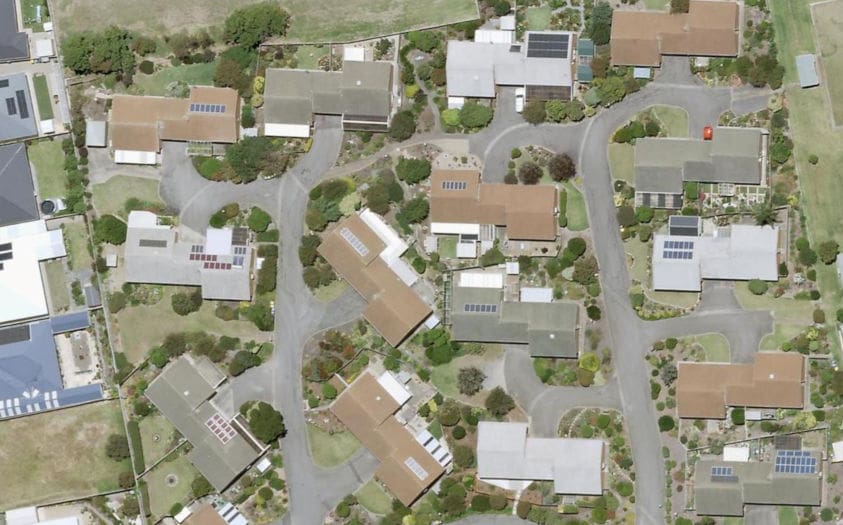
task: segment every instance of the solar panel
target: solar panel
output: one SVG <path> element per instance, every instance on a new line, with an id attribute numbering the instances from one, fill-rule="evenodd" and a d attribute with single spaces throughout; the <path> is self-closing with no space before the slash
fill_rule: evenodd
<path id="1" fill-rule="evenodd" d="M 21 90 L 16 91 L 16 96 L 20 114 L 20 119 L 25 119 L 29 118 L 29 111 L 26 102 L 25 91 Z"/>
<path id="2" fill-rule="evenodd" d="M 369 250 L 352 231 L 345 227 L 341 229 L 340 234 L 354 249 L 360 256 L 365 257 L 369 252 Z"/>
<path id="3" fill-rule="evenodd" d="M 531 33 L 528 35 L 527 54 L 527 58 L 556 58 L 563 59 L 568 57 L 569 34 L 545 33 Z"/>
<path id="4" fill-rule="evenodd" d="M 3 252 L 1 253 L 0 254 L 0 261 L 5 261 L 10 260 L 14 257 L 12 252 Z"/>
<path id="5" fill-rule="evenodd" d="M 0 252 L 6 251 L 10 251 L 12 248 L 12 243 L 8 242 L 6 243 L 0 244 Z"/>
<path id="6" fill-rule="evenodd" d="M 13 116 L 17 114 L 17 109 L 14 98 L 6 98 L 7 112 L 9 116 Z"/>
<path id="7" fill-rule="evenodd" d="M 473 313 L 497 313 L 498 304 L 478 304 L 470 303 L 464 305 L 464 312 Z"/>
<path id="8" fill-rule="evenodd" d="M 795 450 L 779 450 L 776 455 L 775 466 L 775 472 L 779 473 L 794 474 L 815 474 L 817 470 L 817 458 L 813 457 L 809 451 Z"/>
<path id="9" fill-rule="evenodd" d="M 30 325 L 24 325 L 16 326 L 0 330 L 0 345 L 5 345 L 30 340 Z"/>
<path id="10" fill-rule="evenodd" d="M 442 188 L 446 190 L 465 190 L 468 184 L 464 181 L 452 181 L 448 180 L 442 182 Z"/>
<path id="11" fill-rule="evenodd" d="M 165 240 L 141 239 L 140 239 L 138 243 L 140 247 L 148 247 L 165 248 L 167 245 L 167 241 Z"/>
<path id="12" fill-rule="evenodd" d="M 7 79 L 2 79 L 4 80 L 0 80 L 0 88 L 7 88 L 9 85 L 9 80 Z"/>

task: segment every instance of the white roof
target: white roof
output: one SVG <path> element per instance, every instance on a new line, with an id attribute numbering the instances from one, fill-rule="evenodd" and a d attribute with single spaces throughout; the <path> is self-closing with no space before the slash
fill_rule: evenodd
<path id="1" fill-rule="evenodd" d="M 381 217 L 367 208 L 364 208 L 359 215 L 363 221 L 380 239 L 386 246 L 379 256 L 386 262 L 388 266 L 400 258 L 403 253 L 407 251 L 408 246 L 400 237 L 395 230 L 385 223 Z"/>
<path id="2" fill-rule="evenodd" d="M 271 461 L 266 457 L 265 457 L 259 461 L 256 465 L 257 470 L 261 473 L 263 473 L 267 471 L 272 465 Z"/>
<path id="3" fill-rule="evenodd" d="M 527 423 L 493 422 L 479 422 L 477 451 L 478 465 L 478 475 L 481 479 L 500 480 L 553 480 L 555 492 L 561 494 L 601 494 L 603 487 L 602 479 L 604 443 L 599 439 L 533 438 L 527 437 Z"/>
<path id="4" fill-rule="evenodd" d="M 230 525 L 248 525 L 248 521 L 232 503 L 226 503 L 223 507 L 217 510 L 218 513 L 223 520 Z"/>
<path id="5" fill-rule="evenodd" d="M 529 287 L 522 287 L 520 291 L 520 302 L 539 303 L 551 303 L 553 298 L 553 288 Z"/>
<path id="6" fill-rule="evenodd" d="M 109 267 L 116 267 L 118 263 L 118 255 L 116 254 L 108 254 L 106 257 L 106 266 Z"/>
<path id="7" fill-rule="evenodd" d="M 66 256 L 62 230 L 47 230 L 44 220 L 38 220 L 0 228 L 0 244 L 11 243 L 12 258 L 2 261 L 3 268 L 0 273 L 0 324 L 13 321 L 47 315 L 48 311 L 40 269 L 39 262 Z"/>
<path id="8" fill-rule="evenodd" d="M 832 444 L 833 453 L 832 458 L 832 462 L 839 462 L 843 461 L 843 441 L 837 441 Z"/>
<path id="9" fill-rule="evenodd" d="M 185 521 L 188 517 L 192 515 L 192 512 L 189 507 L 183 507 L 181 511 L 174 516 L 174 518 L 177 523 L 181 523 Z"/>
<path id="10" fill-rule="evenodd" d="M 41 134 L 51 134 L 55 132 L 55 128 L 53 119 L 48 119 L 46 120 L 40 120 L 38 125 L 40 130 Z"/>
<path id="11" fill-rule="evenodd" d="M 507 275 L 518 275 L 520 272 L 520 264 L 516 261 L 506 261 L 505 266 Z"/>
<path id="12" fill-rule="evenodd" d="M 633 78 L 638 79 L 647 79 L 651 78 L 651 69 L 648 67 L 633 67 Z"/>
<path id="13" fill-rule="evenodd" d="M 480 229 L 480 224 L 458 223 L 445 223 L 433 222 L 431 225 L 431 233 L 437 235 L 479 235 Z"/>
<path id="14" fill-rule="evenodd" d="M 107 144 L 107 125 L 106 121 L 98 121 L 87 119 L 86 122 L 86 147 L 105 147 Z"/>
<path id="15" fill-rule="evenodd" d="M 232 234 L 233 232 L 231 228 L 224 228 L 220 229 L 214 228 L 208 228 L 206 234 L 205 253 L 211 255 L 230 255 L 232 252 Z"/>
<path id="16" fill-rule="evenodd" d="M 467 271 L 459 273 L 459 287 L 502 289 L 504 284 L 504 277 L 503 273 L 496 271 Z"/>
<path id="17" fill-rule="evenodd" d="M 378 377 L 377 381 L 395 400 L 402 407 L 413 395 L 388 371 L 386 371 Z"/>
<path id="18" fill-rule="evenodd" d="M 464 259 L 473 259 L 477 257 L 477 242 L 473 240 L 462 240 L 456 244 L 456 254 L 457 258 Z"/>
<path id="19" fill-rule="evenodd" d="M 343 62 L 352 61 L 356 61 L 361 62 L 365 61 L 365 48 L 360 47 L 344 46 L 343 51 Z"/>
<path id="20" fill-rule="evenodd" d="M 516 17 L 513 15 L 508 15 L 500 17 L 500 29 L 503 30 L 514 31 L 516 28 Z"/>
<path id="21" fill-rule="evenodd" d="M 474 42 L 483 43 L 511 44 L 514 40 L 515 31 L 488 29 L 478 29 L 475 31 Z"/>
<path id="22" fill-rule="evenodd" d="M 39 39 L 34 42 L 34 45 L 36 58 L 40 58 L 51 57 L 55 55 L 54 50 L 53 43 L 52 39 Z"/>
<path id="23" fill-rule="evenodd" d="M 725 446 L 723 449 L 723 461 L 740 462 L 749 462 L 750 450 L 748 446 L 742 446 L 734 445 L 732 446 Z"/>
<path id="24" fill-rule="evenodd" d="M 53 31 L 53 23 L 51 22 L 44 22 L 43 24 L 43 28 L 45 32 Z"/>
<path id="25" fill-rule="evenodd" d="M 79 520 L 77 516 L 72 516 L 68 517 L 59 518 L 51 520 L 41 521 L 40 520 L 39 525 L 79 525 Z"/>
<path id="26" fill-rule="evenodd" d="M 9 510 L 5 512 L 5 519 L 6 525 L 31 525 L 38 522 L 37 512 L 36 507 L 26 507 Z"/>
<path id="27" fill-rule="evenodd" d="M 432 314 L 425 320 L 424 325 L 429 329 L 435 328 L 441 321 L 436 314 Z"/>
<path id="28" fill-rule="evenodd" d="M 403 259 L 396 259 L 390 263 L 388 267 L 408 286 L 412 286 L 417 282 L 419 277 L 415 270 L 408 265 Z"/>
<path id="29" fill-rule="evenodd" d="M 120 164 L 128 164 L 153 165 L 157 163 L 157 156 L 156 152 L 151 152 L 127 150 L 115 150 L 114 154 L 115 156 L 115 163 Z"/>
<path id="30" fill-rule="evenodd" d="M 145 228 L 168 229 L 171 227 L 165 225 L 159 225 L 157 215 L 151 212 L 145 211 L 130 211 L 127 224 L 129 228 Z"/>

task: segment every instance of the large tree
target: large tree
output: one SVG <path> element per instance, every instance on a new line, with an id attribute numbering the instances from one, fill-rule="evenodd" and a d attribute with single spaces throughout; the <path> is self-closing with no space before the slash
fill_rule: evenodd
<path id="1" fill-rule="evenodd" d="M 543 174 L 541 167 L 533 161 L 526 161 L 520 167 L 518 173 L 519 178 L 523 184 L 531 185 L 539 182 Z"/>
<path id="2" fill-rule="evenodd" d="M 596 45 L 604 45 L 609 43 L 611 34 L 612 14 L 613 10 L 610 4 L 606 2 L 600 2 L 593 8 L 591 17 L 587 29 L 588 34 Z"/>
<path id="3" fill-rule="evenodd" d="M 283 417 L 280 412 L 264 401 L 259 401 L 252 404 L 247 410 L 247 420 L 251 431 L 257 438 L 267 444 L 270 444 L 277 439 L 284 436 L 286 432 Z"/>
<path id="4" fill-rule="evenodd" d="M 395 140 L 402 141 L 409 139 L 416 132 L 416 122 L 413 113 L 409 111 L 401 111 L 393 117 L 388 130 L 388 135 Z"/>
<path id="5" fill-rule="evenodd" d="M 496 417 L 502 417 L 511 411 L 515 406 L 514 399 L 510 396 L 500 387 L 495 387 L 490 393 L 485 402 L 485 407 L 490 413 Z"/>
<path id="6" fill-rule="evenodd" d="M 265 2 L 245 7 L 234 11 L 225 21 L 224 32 L 225 38 L 230 42 L 249 47 L 256 47 L 269 37 L 283 35 L 286 31 L 290 17 L 276 2 Z"/>
<path id="7" fill-rule="evenodd" d="M 464 367 L 459 370 L 457 380 L 460 393 L 471 396 L 480 391 L 486 378 L 485 374 L 478 367 Z"/>
<path id="8" fill-rule="evenodd" d="M 557 182 L 572 179 L 576 174 L 576 165 L 572 158 L 566 153 L 563 153 L 552 156 L 548 163 L 548 171 L 551 178 Z"/>

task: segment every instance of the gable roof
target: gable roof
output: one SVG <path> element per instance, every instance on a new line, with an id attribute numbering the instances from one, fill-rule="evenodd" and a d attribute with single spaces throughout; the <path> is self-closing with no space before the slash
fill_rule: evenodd
<path id="1" fill-rule="evenodd" d="M 0 142 L 11 141 L 36 136 L 38 132 L 27 76 L 23 73 L 18 73 L 6 76 L 0 76 Z"/>
<path id="2" fill-rule="evenodd" d="M 0 195 L 0 227 L 12 224 L 36 220 L 40 217 L 35 196 L 35 191 L 25 145 L 21 143 L 0 146 Z"/>
<path id="3" fill-rule="evenodd" d="M 239 95 L 234 89 L 199 86 L 193 86 L 187 99 L 164 97 L 117 95 L 113 97 L 110 121 L 111 144 L 114 150 L 159 152 L 162 140 L 220 143 L 235 143 L 239 138 Z M 203 108 L 213 106 L 214 111 L 207 111 Z"/>
<path id="4" fill-rule="evenodd" d="M 23 60 L 28 60 L 30 56 L 28 41 L 28 35 L 24 32 L 18 30 L 18 24 L 15 4 L 15 0 L 0 0 L 0 62 L 9 62 Z"/>
<path id="5" fill-rule="evenodd" d="M 438 170 L 433 170 L 431 177 L 430 216 L 431 223 L 449 223 L 490 224 L 507 227 L 507 238 L 515 240 L 555 240 L 558 228 L 556 217 L 557 195 L 555 185 L 513 185 L 494 183 L 483 183 L 477 170 Z M 465 186 L 454 190 L 451 182 L 461 183 Z"/>
<path id="6" fill-rule="evenodd" d="M 691 0 L 688 13 L 672 13 L 668 12 L 617 10 L 613 13 L 611 35 L 611 60 L 613 65 L 648 66 L 660 66 L 662 55 L 712 56 L 736 56 L 738 52 L 738 27 L 739 7 L 736 2 L 725 1 Z"/>
<path id="7" fill-rule="evenodd" d="M 752 364 L 704 363 L 679 362 L 678 366 L 677 391 L 677 402 L 679 418 L 724 419 L 727 406 L 758 408 L 802 408 L 804 404 L 804 371 L 805 359 L 803 355 L 777 352 L 759 352 Z"/>

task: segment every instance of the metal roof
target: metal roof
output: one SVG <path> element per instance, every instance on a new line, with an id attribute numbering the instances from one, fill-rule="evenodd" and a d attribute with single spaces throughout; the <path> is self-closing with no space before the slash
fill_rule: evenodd
<path id="1" fill-rule="evenodd" d="M 805 54 L 796 56 L 796 64 L 801 88 L 813 87 L 819 85 L 820 81 L 816 67 L 816 60 L 814 54 Z"/>
<path id="2" fill-rule="evenodd" d="M 0 0 L 0 62 L 9 62 L 23 60 L 28 60 L 30 56 L 27 33 L 18 31 L 17 16 L 15 2 L 14 0 Z"/>
<path id="3" fill-rule="evenodd" d="M 60 316 L 50 318 L 52 331 L 54 335 L 86 329 L 91 325 L 87 311 L 80 311 L 67 314 Z"/>
<path id="4" fill-rule="evenodd" d="M 35 190 L 25 145 L 21 143 L 0 146 L 0 193 L 0 227 L 12 224 L 36 220 L 40 217 L 35 196 Z M 0 105 L 0 115 L 2 115 L 2 109 Z"/>

